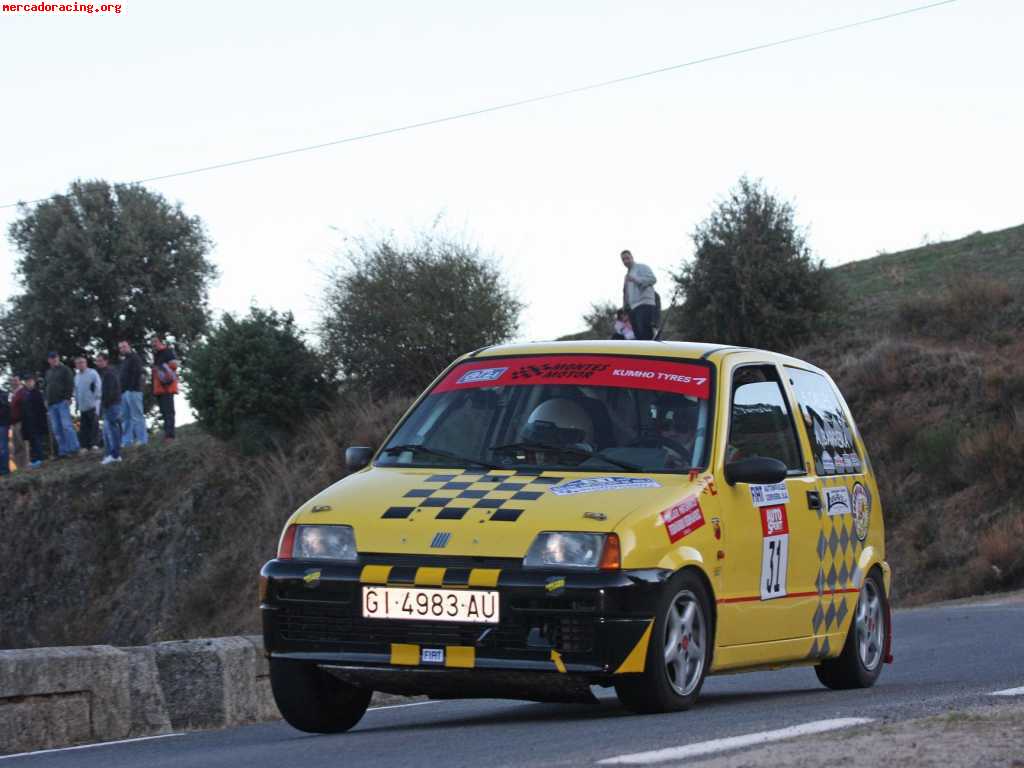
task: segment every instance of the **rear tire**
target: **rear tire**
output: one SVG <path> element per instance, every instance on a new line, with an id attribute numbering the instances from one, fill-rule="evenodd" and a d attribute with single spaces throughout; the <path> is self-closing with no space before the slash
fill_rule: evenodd
<path id="1" fill-rule="evenodd" d="M 632 711 L 643 714 L 687 710 L 696 702 L 710 665 L 714 634 L 708 593 L 700 577 L 693 570 L 684 570 L 666 583 L 659 600 L 645 662 L 644 672 L 625 676 L 615 682 L 615 689 L 622 704 Z"/>
<path id="2" fill-rule="evenodd" d="M 888 602 L 881 578 L 876 570 L 872 570 L 864 581 L 855 611 L 842 652 L 837 658 L 824 660 L 814 668 L 820 682 L 830 689 L 841 690 L 871 687 L 879 677 L 884 661 L 886 642 L 890 634 Z"/>
<path id="3" fill-rule="evenodd" d="M 373 691 L 350 685 L 332 676 L 314 664 L 277 659 L 270 659 L 271 686 L 276 705 L 284 719 L 296 729 L 311 733 L 339 733 L 347 731 L 357 724 L 365 713 Z"/>

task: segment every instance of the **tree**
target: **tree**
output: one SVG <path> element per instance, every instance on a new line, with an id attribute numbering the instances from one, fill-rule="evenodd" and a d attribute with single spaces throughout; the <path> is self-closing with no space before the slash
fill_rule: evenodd
<path id="1" fill-rule="evenodd" d="M 694 232 L 695 256 L 673 276 L 683 301 L 675 331 L 688 339 L 782 350 L 791 349 L 811 332 L 828 302 L 827 273 L 821 260 L 813 258 L 802 229 L 795 222 L 794 206 L 770 194 L 761 182 L 742 177 L 728 196 Z"/>
<path id="2" fill-rule="evenodd" d="M 32 208 L 21 205 L 20 218 L 9 226 L 9 239 L 19 254 L 15 270 L 22 290 L 12 297 L 0 317 L 0 361 L 13 367 L 40 368 L 51 348 L 69 357 L 77 353 L 116 352 L 116 342 L 125 338 L 138 345 L 154 334 L 171 333 L 180 352 L 184 355 L 209 325 L 208 286 L 217 270 L 207 257 L 211 245 L 201 220 L 140 185 L 110 185 L 106 181 L 74 181 L 66 194 L 58 194 Z"/>
<path id="3" fill-rule="evenodd" d="M 194 347 L 191 355 L 190 402 L 200 424 L 211 433 L 223 438 L 236 437 L 240 432 L 282 434 L 292 433 L 311 412 L 324 409 L 333 397 L 332 372 L 318 353 L 306 343 L 291 314 L 251 307 L 247 316 L 240 319 L 225 313 L 206 338 Z"/>
<path id="4" fill-rule="evenodd" d="M 331 274 L 322 307 L 323 317 L 319 329 L 327 355 L 337 361 L 346 376 L 371 386 L 376 392 L 409 393 L 420 391 L 447 364 L 462 353 L 508 340 L 516 330 L 522 305 L 508 288 L 495 262 L 482 256 L 477 248 L 448 238 L 422 237 L 412 248 L 402 248 L 387 239 L 372 243 L 360 242 L 348 255 L 348 264 L 339 267 Z"/>
<path id="5" fill-rule="evenodd" d="M 621 307 L 617 306 L 611 301 L 593 302 L 589 311 L 583 314 L 582 319 L 585 330 L 560 337 L 556 340 L 562 341 L 610 339 L 617 313 Z"/>

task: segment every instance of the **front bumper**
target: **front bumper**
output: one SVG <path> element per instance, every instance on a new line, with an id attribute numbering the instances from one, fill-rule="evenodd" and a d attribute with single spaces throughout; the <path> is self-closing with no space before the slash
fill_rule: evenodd
<path id="1" fill-rule="evenodd" d="M 494 695 L 510 688 L 530 687 L 543 675 L 556 690 L 561 684 L 554 676 L 584 684 L 610 682 L 614 675 L 642 672 L 659 589 L 672 572 L 658 569 L 599 572 L 522 570 L 519 561 L 489 561 L 434 557 L 364 556 L 357 565 L 294 560 L 270 560 L 262 570 L 264 597 L 261 603 L 265 649 L 273 659 L 317 662 L 349 681 L 392 692 L 440 695 Z M 497 589 L 500 596 L 500 623 L 489 625 L 426 621 L 367 619 L 362 617 L 362 586 L 370 584 L 451 588 Z M 421 650 L 444 648 L 443 662 L 424 662 Z M 480 694 L 474 694 L 475 682 L 486 682 Z"/>

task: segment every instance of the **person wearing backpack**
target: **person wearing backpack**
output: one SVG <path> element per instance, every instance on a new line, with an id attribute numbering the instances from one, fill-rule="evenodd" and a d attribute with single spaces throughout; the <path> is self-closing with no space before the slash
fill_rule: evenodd
<path id="1" fill-rule="evenodd" d="M 154 359 L 152 371 L 152 381 L 153 393 L 157 400 L 164 423 L 165 442 L 175 440 L 175 413 L 174 398 L 178 391 L 178 363 L 174 351 L 161 336 L 155 336 L 152 341 L 154 352 Z"/>

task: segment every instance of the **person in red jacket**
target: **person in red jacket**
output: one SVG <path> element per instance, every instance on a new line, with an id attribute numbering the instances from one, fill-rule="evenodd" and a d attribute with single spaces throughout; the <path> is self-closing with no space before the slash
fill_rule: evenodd
<path id="1" fill-rule="evenodd" d="M 12 458 L 17 469 L 26 469 L 30 464 L 28 442 L 23 438 L 20 426 L 22 420 L 23 404 L 27 391 L 20 375 L 12 375 L 10 382 L 11 399 L 10 404 L 11 410 Z"/>
<path id="2" fill-rule="evenodd" d="M 164 423 L 165 441 L 172 441 L 175 437 L 175 415 L 174 398 L 178 391 L 178 364 L 176 356 L 173 350 L 161 336 L 155 336 L 152 341 L 154 352 L 154 359 L 152 371 L 152 391 L 157 400 Z"/>

